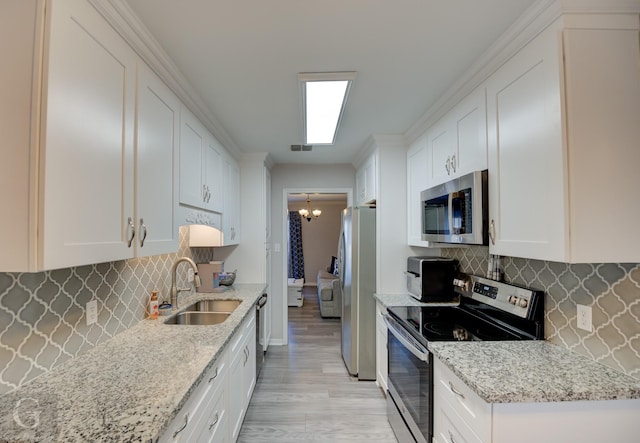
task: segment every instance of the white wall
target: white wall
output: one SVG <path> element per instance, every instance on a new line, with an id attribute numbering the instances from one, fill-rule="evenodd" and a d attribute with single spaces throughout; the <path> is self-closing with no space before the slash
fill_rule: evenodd
<path id="1" fill-rule="evenodd" d="M 391 294 L 406 293 L 406 282 L 404 274 L 406 270 L 406 258 L 410 255 L 414 255 L 407 245 L 407 230 L 406 226 L 407 208 L 406 163 L 406 146 L 402 137 L 392 136 L 375 136 L 374 141 L 377 158 L 377 250 L 377 283 L 376 288 L 377 293 Z"/>
<path id="2" fill-rule="evenodd" d="M 277 164 L 271 170 L 272 185 L 271 199 L 272 239 L 273 243 L 272 266 L 272 344 L 284 344 L 286 340 L 286 326 L 284 316 L 286 305 L 286 267 L 286 245 L 287 241 L 284 237 L 284 230 L 287 217 L 286 192 L 349 192 L 352 197 L 355 184 L 355 169 L 349 164 L 306 165 L 302 164 Z M 349 200 L 347 204 L 351 205 L 353 200 Z"/>

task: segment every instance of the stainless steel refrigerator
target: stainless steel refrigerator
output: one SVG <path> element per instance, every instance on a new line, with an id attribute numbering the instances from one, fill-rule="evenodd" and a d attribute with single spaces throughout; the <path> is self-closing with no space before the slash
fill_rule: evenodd
<path id="1" fill-rule="evenodd" d="M 342 216 L 342 225 L 339 243 L 339 276 L 342 288 L 342 309 L 341 322 L 342 328 L 341 349 L 344 362 L 349 373 L 361 380 L 376 380 L 376 335 L 375 314 L 376 304 L 373 296 L 376 286 L 376 249 L 375 208 L 365 207 L 351 207 L 344 210 Z"/>

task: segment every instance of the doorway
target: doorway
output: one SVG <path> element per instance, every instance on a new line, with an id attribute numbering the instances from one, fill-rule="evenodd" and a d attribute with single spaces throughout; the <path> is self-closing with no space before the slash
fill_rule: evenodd
<path id="1" fill-rule="evenodd" d="M 290 232 L 290 217 L 299 217 L 296 221 L 300 226 L 301 232 L 303 263 L 304 271 L 295 268 L 297 278 L 303 275 L 305 287 L 303 293 L 305 298 L 316 296 L 317 292 L 316 286 L 318 270 L 325 270 L 330 266 L 332 257 L 337 255 L 342 210 L 351 204 L 352 189 L 319 189 L 285 189 L 283 193 L 284 205 L 287 210 L 283 228 L 283 240 L 285 240 L 286 253 L 283 254 L 283 334 L 283 344 L 288 344 L 288 328 L 289 324 L 288 281 L 291 269 Z M 299 213 L 299 209 L 308 209 L 310 214 L 303 218 Z M 313 213 L 314 209 L 321 211 L 317 218 Z"/>

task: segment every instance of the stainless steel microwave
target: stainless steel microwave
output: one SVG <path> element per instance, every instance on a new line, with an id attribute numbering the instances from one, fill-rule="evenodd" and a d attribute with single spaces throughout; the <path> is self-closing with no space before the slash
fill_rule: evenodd
<path id="1" fill-rule="evenodd" d="M 421 236 L 423 241 L 446 243 L 488 245 L 488 170 L 483 170 L 468 174 L 428 189 L 421 192 L 421 213 L 422 229 Z"/>

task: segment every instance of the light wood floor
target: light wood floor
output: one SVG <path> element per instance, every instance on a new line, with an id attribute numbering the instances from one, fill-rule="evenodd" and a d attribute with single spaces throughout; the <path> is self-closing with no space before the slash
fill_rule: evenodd
<path id="1" fill-rule="evenodd" d="M 248 443 L 273 442 L 283 443 L 314 442 L 374 442 L 397 443 L 387 420 L 385 400 L 381 391 L 374 382 L 358 381 L 348 375 L 341 357 L 340 348 L 340 319 L 324 319 L 320 317 L 315 287 L 304 287 L 304 307 L 288 307 L 289 346 L 270 346 L 237 442 Z"/>

